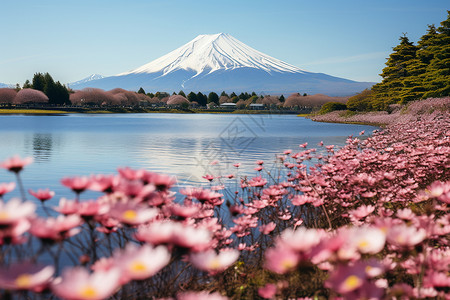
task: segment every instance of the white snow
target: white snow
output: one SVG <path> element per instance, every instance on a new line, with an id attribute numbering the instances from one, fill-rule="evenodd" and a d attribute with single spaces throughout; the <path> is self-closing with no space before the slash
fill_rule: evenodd
<path id="1" fill-rule="evenodd" d="M 218 70 L 227 70 L 247 67 L 263 70 L 269 73 L 276 72 L 302 73 L 307 72 L 299 68 L 269 56 L 250 47 L 228 34 L 222 33 L 209 35 L 200 35 L 191 41 L 175 50 L 151 62 L 131 71 L 115 75 L 120 76 L 131 74 L 150 73 L 163 72 L 162 76 L 178 70 L 188 70 L 196 72 L 196 76 L 204 72 L 211 73 Z"/>
<path id="2" fill-rule="evenodd" d="M 78 81 L 66 84 L 69 86 L 69 87 L 89 82 L 91 81 L 100 79 L 105 78 L 105 76 L 98 74 L 93 74 L 89 76 Z"/>

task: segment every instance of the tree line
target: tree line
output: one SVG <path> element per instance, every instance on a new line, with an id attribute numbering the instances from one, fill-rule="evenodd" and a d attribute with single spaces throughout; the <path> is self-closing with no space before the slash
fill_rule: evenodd
<path id="1" fill-rule="evenodd" d="M 400 38 L 400 43 L 395 47 L 387 60 L 385 67 L 380 75 L 384 79 L 379 83 L 374 85 L 370 90 L 366 90 L 359 94 L 350 98 L 347 104 L 348 109 L 357 111 L 380 110 L 387 110 L 391 104 L 404 104 L 414 100 L 430 98 L 431 97 L 444 97 L 450 95 L 450 11 L 447 11 L 448 14 L 447 19 L 440 23 L 442 25 L 436 28 L 435 25 L 429 25 L 426 34 L 421 37 L 415 46 L 404 33 Z"/>

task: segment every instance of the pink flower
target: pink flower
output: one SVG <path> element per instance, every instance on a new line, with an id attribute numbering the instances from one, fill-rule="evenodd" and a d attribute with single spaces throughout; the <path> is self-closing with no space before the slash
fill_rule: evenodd
<path id="1" fill-rule="evenodd" d="M 371 205 L 361 205 L 361 206 L 354 210 L 350 210 L 349 213 L 350 217 L 354 219 L 359 220 L 367 216 L 372 213 L 375 209 L 375 207 Z"/>
<path id="2" fill-rule="evenodd" d="M 6 160 L 0 164 L 0 167 L 7 169 L 12 172 L 17 173 L 19 173 L 25 166 L 30 164 L 33 162 L 33 158 L 29 157 L 22 159 L 18 156 L 17 155 Z"/>
<path id="3" fill-rule="evenodd" d="M 67 177 L 62 179 L 61 182 L 63 185 L 71 189 L 76 193 L 79 194 L 86 190 L 90 185 L 91 181 L 89 177 L 83 176 L 81 177 Z"/>
<path id="4" fill-rule="evenodd" d="M 418 244 L 424 240 L 427 235 L 425 229 L 421 228 L 417 228 L 413 226 L 407 226 L 405 223 L 400 225 L 396 225 L 388 229 L 387 237 L 387 241 L 394 246 L 402 248 L 406 248 L 414 246 Z"/>
<path id="5" fill-rule="evenodd" d="M 233 164 L 234 167 L 239 168 L 241 164 L 240 163 L 237 163 Z"/>
<path id="6" fill-rule="evenodd" d="M 15 187 L 16 186 L 14 182 L 9 182 L 11 183 L 0 183 L 0 197 L 1 197 L 5 194 L 11 192 Z"/>
<path id="7" fill-rule="evenodd" d="M 9 244 L 20 244 L 26 241 L 26 239 L 23 235 L 29 230 L 30 226 L 30 222 L 26 219 L 23 218 L 18 221 L 12 224 L 11 224 L 0 230 L 0 245 Z"/>
<path id="8" fill-rule="evenodd" d="M 91 274 L 85 269 L 81 267 L 75 267 L 64 270 L 61 277 L 53 281 L 51 288 L 54 294 L 59 297 L 70 300 L 98 300 L 107 298 L 113 295 L 120 285 L 119 282 L 121 274 L 117 268 L 113 268 L 107 271 L 97 271 Z"/>
<path id="9" fill-rule="evenodd" d="M 132 202 L 125 203 L 117 203 L 112 206 L 109 211 L 109 215 L 114 218 L 123 223 L 130 225 L 136 225 L 143 224 L 148 222 L 157 216 L 159 212 L 159 210 L 155 208 L 150 208 L 146 206 Z"/>
<path id="10" fill-rule="evenodd" d="M 299 145 L 300 148 L 306 148 L 308 144 L 307 142 L 304 143 Z"/>
<path id="11" fill-rule="evenodd" d="M 264 161 L 262 160 L 257 160 L 256 163 L 258 165 L 263 165 L 264 163 Z"/>
<path id="12" fill-rule="evenodd" d="M 0 288 L 10 290 L 29 290 L 33 291 L 38 292 L 42 291 L 50 282 L 54 273 L 54 266 L 44 266 L 33 264 L 29 262 L 22 262 L 11 265 L 7 268 L 3 267 L 0 270 Z"/>
<path id="13" fill-rule="evenodd" d="M 78 215 L 62 216 L 61 215 L 56 218 L 49 217 L 45 219 L 40 218 L 32 219 L 31 224 L 30 233 L 35 236 L 39 238 L 44 240 L 48 240 L 59 241 L 72 236 L 79 233 L 79 229 L 74 228 L 82 224 L 82 220 Z"/>
<path id="14" fill-rule="evenodd" d="M 177 300 L 227 300 L 228 298 L 219 294 L 220 293 L 211 293 L 204 291 L 202 292 L 185 292 L 177 294 Z"/>
<path id="15" fill-rule="evenodd" d="M 119 171 L 120 176 L 128 180 L 132 181 L 137 180 L 141 180 L 143 177 L 145 173 L 145 170 L 141 169 L 137 170 L 132 169 L 128 167 L 124 167 L 126 168 L 118 168 L 118 173 Z"/>
<path id="16" fill-rule="evenodd" d="M 222 272 L 235 262 L 239 256 L 239 251 L 232 249 L 221 250 L 218 254 L 213 250 L 209 250 L 205 252 L 192 253 L 189 258 L 190 262 L 197 268 L 212 273 Z"/>
<path id="17" fill-rule="evenodd" d="M 305 227 L 300 227 L 295 230 L 289 229 L 285 229 L 281 235 L 280 240 L 283 244 L 296 251 L 309 252 L 314 246 L 318 245 L 324 235 L 323 231 L 318 230 L 314 229 L 308 229 Z"/>
<path id="18" fill-rule="evenodd" d="M 276 294 L 277 290 L 277 286 L 274 284 L 269 283 L 262 287 L 258 288 L 258 295 L 263 298 L 268 299 L 272 299 Z"/>
<path id="19" fill-rule="evenodd" d="M 125 248 L 125 249 L 115 253 L 113 257 L 115 266 L 117 266 L 121 271 L 121 285 L 131 280 L 142 280 L 153 276 L 169 263 L 171 256 L 169 250 L 164 246 L 158 246 L 154 248 L 150 245 L 146 245 L 139 247 L 137 245 L 129 243 Z"/>
<path id="20" fill-rule="evenodd" d="M 54 210 L 60 213 L 65 215 L 74 214 L 78 212 L 78 203 L 74 200 L 75 201 L 71 201 L 65 198 L 61 198 L 59 202 L 59 203 L 58 207 L 53 207 Z"/>
<path id="21" fill-rule="evenodd" d="M 259 176 L 251 179 L 248 184 L 253 187 L 262 187 L 267 184 L 267 180 L 263 178 L 260 176 Z"/>
<path id="22" fill-rule="evenodd" d="M 258 172 L 262 170 L 264 168 L 262 166 L 258 166 L 254 168 L 254 170 L 258 171 Z"/>
<path id="23" fill-rule="evenodd" d="M 366 253 L 373 254 L 379 253 L 384 247 L 386 239 L 386 233 L 380 229 L 373 227 L 355 227 L 350 230 L 350 234 L 348 242 L 362 253 Z"/>
<path id="24" fill-rule="evenodd" d="M 114 187 L 118 185 L 121 178 L 115 175 L 97 175 L 95 176 L 91 176 L 89 185 L 88 187 L 90 190 L 103 192 L 108 193 L 109 193 L 113 192 L 114 188 Z"/>
<path id="25" fill-rule="evenodd" d="M 277 247 L 267 250 L 265 254 L 265 268 L 271 271 L 275 272 L 279 274 L 284 274 L 294 269 L 297 265 L 301 257 L 289 247 L 283 246 L 278 245 Z"/>
<path id="26" fill-rule="evenodd" d="M 201 177 L 205 179 L 207 179 L 205 180 L 212 181 L 214 178 L 214 176 L 210 175 L 211 174 L 207 174 Z"/>
<path id="27" fill-rule="evenodd" d="M 263 225 L 260 226 L 259 229 L 262 234 L 268 234 L 274 230 L 276 226 L 277 225 L 273 222 L 270 222 L 270 223 Z"/>
<path id="28" fill-rule="evenodd" d="M 175 184 L 176 180 L 173 176 L 172 176 L 150 172 L 145 172 L 142 179 L 143 179 L 144 183 L 148 183 L 151 184 L 155 186 L 157 190 L 161 191 L 165 191 L 169 189 L 170 189 L 171 186 Z"/>
<path id="29" fill-rule="evenodd" d="M 51 191 L 47 188 L 48 189 L 40 189 L 36 192 L 35 192 L 31 189 L 27 191 L 33 196 L 43 202 L 48 200 L 52 198 L 55 194 L 55 192 Z"/>
<path id="30" fill-rule="evenodd" d="M 104 214 L 108 212 L 110 207 L 105 203 L 98 199 L 96 200 L 90 200 L 83 202 L 77 204 L 77 213 L 84 218 L 91 218 L 95 216 L 99 216 Z"/>
<path id="31" fill-rule="evenodd" d="M 362 264 L 356 264 L 354 265 L 347 265 L 343 266 L 341 265 L 331 274 L 329 278 L 326 282 L 326 286 L 330 288 L 339 293 L 344 294 L 351 292 L 359 288 L 365 283 L 366 279 L 365 266 Z"/>
<path id="32" fill-rule="evenodd" d="M 0 202 L 0 225 L 7 226 L 12 225 L 18 222 L 22 219 L 27 218 L 33 216 L 36 208 L 35 204 L 31 202 L 22 202 L 19 198 L 14 198 L 6 202 Z"/>

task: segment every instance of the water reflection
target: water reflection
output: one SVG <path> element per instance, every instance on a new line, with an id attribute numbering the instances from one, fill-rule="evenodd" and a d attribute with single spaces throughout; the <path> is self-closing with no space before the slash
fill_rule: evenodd
<path id="1" fill-rule="evenodd" d="M 33 136 L 32 140 L 33 156 L 35 161 L 38 162 L 49 161 L 52 154 L 52 150 L 53 144 L 52 134 L 48 133 L 35 133 Z"/>

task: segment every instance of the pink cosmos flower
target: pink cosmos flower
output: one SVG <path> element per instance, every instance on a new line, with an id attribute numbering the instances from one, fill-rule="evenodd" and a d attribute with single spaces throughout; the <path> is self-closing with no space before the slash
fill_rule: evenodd
<path id="1" fill-rule="evenodd" d="M 16 184 L 13 182 L 9 182 L 11 183 L 0 183 L 0 197 L 1 197 L 5 194 L 10 192 L 15 189 Z"/>
<path id="2" fill-rule="evenodd" d="M 284 274 L 294 269 L 297 265 L 300 259 L 299 254 L 294 251 L 290 248 L 285 246 L 279 245 L 277 247 L 269 249 L 265 253 L 265 268 L 271 271 L 275 272 L 279 274 Z"/>
<path id="3" fill-rule="evenodd" d="M 274 284 L 269 283 L 262 287 L 258 288 L 258 295 L 263 298 L 268 299 L 272 299 L 276 294 L 277 290 L 277 286 Z"/>
<path id="4" fill-rule="evenodd" d="M 292 151 L 291 149 L 287 149 L 289 150 L 285 150 L 283 153 L 283 154 L 288 155 L 293 152 Z"/>
<path id="5" fill-rule="evenodd" d="M 176 183 L 176 179 L 175 177 L 164 174 L 160 174 L 146 171 L 142 178 L 145 184 L 151 184 L 155 186 L 157 190 L 161 191 L 165 191 L 169 189 Z"/>
<path id="6" fill-rule="evenodd" d="M 66 177 L 61 180 L 61 183 L 65 186 L 71 189 L 76 193 L 79 194 L 86 190 L 90 185 L 91 181 L 89 177 L 83 176 L 81 177 Z"/>
<path id="7" fill-rule="evenodd" d="M 7 226 L 12 225 L 18 222 L 22 219 L 29 218 L 34 215 L 36 207 L 35 203 L 29 202 L 22 202 L 19 198 L 14 198 L 6 202 L 0 202 L 0 225 Z"/>
<path id="8" fill-rule="evenodd" d="M 143 224 L 148 222 L 157 216 L 160 211 L 156 208 L 150 208 L 146 206 L 132 202 L 128 202 L 124 203 L 117 203 L 112 206 L 109 211 L 110 216 L 125 224 L 132 225 L 138 225 Z"/>
<path id="9" fill-rule="evenodd" d="M 225 296 L 223 296 L 218 293 L 211 293 L 204 291 L 202 292 L 185 292 L 177 294 L 177 300 L 226 300 L 229 299 Z"/>
<path id="10" fill-rule="evenodd" d="M 192 253 L 189 257 L 190 262 L 197 268 L 201 270 L 207 271 L 214 274 L 218 272 L 222 272 L 235 262 L 239 256 L 239 251 L 232 249 L 221 250 L 218 254 L 213 250 L 209 250 L 205 252 Z"/>
<path id="11" fill-rule="evenodd" d="M 361 264 L 356 264 L 354 265 L 341 265 L 331 274 L 329 278 L 326 282 L 325 286 L 328 287 L 341 294 L 346 294 L 350 292 L 354 291 L 363 285 L 366 281 L 365 265 Z"/>
<path id="12" fill-rule="evenodd" d="M 18 156 L 17 155 L 8 159 L 1 163 L 0 162 L 0 167 L 4 168 L 10 171 L 15 173 L 19 173 L 25 166 L 30 164 L 33 162 L 33 158 L 29 157 L 22 159 Z"/>
<path id="13" fill-rule="evenodd" d="M 211 182 L 214 178 L 215 177 L 209 174 L 207 174 L 201 177 Z"/>
<path id="14" fill-rule="evenodd" d="M 103 202 L 99 199 L 95 200 L 90 200 L 83 202 L 77 204 L 77 213 L 84 218 L 91 218 L 95 216 L 99 216 L 104 214 L 108 212 L 110 208 L 108 204 L 104 202 Z"/>
<path id="15" fill-rule="evenodd" d="M 254 168 L 254 170 L 258 171 L 258 172 L 262 170 L 264 168 L 262 166 L 258 166 Z"/>
<path id="16" fill-rule="evenodd" d="M 164 246 L 158 246 L 154 248 L 150 245 L 146 245 L 139 247 L 134 244 L 128 243 L 124 249 L 114 253 L 113 259 L 115 264 L 121 271 L 121 285 L 132 280 L 142 280 L 152 276 L 158 272 L 169 263 L 171 256 L 169 250 Z"/>
<path id="17" fill-rule="evenodd" d="M 386 239 L 386 235 L 384 231 L 380 229 L 373 227 L 353 227 L 350 231 L 350 235 L 347 241 L 360 252 L 363 253 L 375 254 L 380 252 L 384 247 Z"/>
<path id="18" fill-rule="evenodd" d="M 307 142 L 304 143 L 299 145 L 300 148 L 306 148 L 308 144 Z"/>
<path id="19" fill-rule="evenodd" d="M 185 205 L 181 205 L 176 203 L 169 205 L 168 208 L 169 210 L 171 215 L 178 216 L 184 218 L 188 218 L 192 217 L 198 213 L 201 209 L 201 204 L 191 203 L 186 203 Z"/>
<path id="20" fill-rule="evenodd" d="M 237 163 L 233 164 L 234 167 L 239 168 L 241 164 L 242 163 Z"/>
<path id="21" fill-rule="evenodd" d="M 195 198 L 202 203 L 205 202 L 215 205 L 219 205 L 223 203 L 223 199 L 221 199 L 224 195 L 210 190 L 209 189 L 197 188 L 187 188 L 179 191 L 181 194 L 185 195 L 190 198 Z"/>
<path id="22" fill-rule="evenodd" d="M 30 233 L 35 236 L 39 238 L 44 240 L 48 240 L 59 241 L 72 236 L 76 235 L 80 230 L 74 228 L 82 224 L 81 218 L 77 215 L 63 216 L 61 215 L 55 218 L 51 217 L 44 219 L 40 218 L 36 218 L 31 221 Z"/>
<path id="23" fill-rule="evenodd" d="M 407 226 L 405 223 L 400 225 L 396 225 L 388 229 L 387 237 L 387 241 L 392 245 L 402 248 L 406 248 L 414 246 L 420 243 L 426 238 L 427 234 L 425 229 L 421 228 L 417 228 L 413 226 Z"/>
<path id="24" fill-rule="evenodd" d="M 39 292 L 46 288 L 50 282 L 55 271 L 53 266 L 45 266 L 33 264 L 29 262 L 21 262 L 19 263 L 13 264 L 6 268 L 4 267 L 0 268 L 0 288 L 10 290 L 28 290 L 32 291 Z"/>
<path id="25" fill-rule="evenodd" d="M 60 213 L 65 215 L 74 214 L 78 212 L 78 204 L 75 200 L 71 201 L 63 197 L 63 198 L 60 199 L 58 207 L 53 207 L 54 210 Z"/>
<path id="26" fill-rule="evenodd" d="M 257 160 L 256 163 L 258 165 L 263 165 L 264 163 L 264 161 L 262 160 Z"/>
<path id="27" fill-rule="evenodd" d="M 118 168 L 118 173 L 119 171 L 120 176 L 128 180 L 132 181 L 137 180 L 141 180 L 143 177 L 146 171 L 143 169 L 136 170 L 128 167 L 124 167 L 126 168 Z"/>
<path id="28" fill-rule="evenodd" d="M 361 206 L 354 210 L 350 210 L 349 213 L 350 217 L 353 219 L 359 220 L 367 216 L 372 213 L 375 209 L 375 207 L 371 205 L 361 205 Z"/>
<path id="29" fill-rule="evenodd" d="M 260 226 L 259 229 L 262 234 L 266 234 L 266 235 L 273 231 L 275 229 L 276 225 L 274 222 L 270 222 L 270 223 L 263 225 Z"/>
<path id="30" fill-rule="evenodd" d="M 42 202 L 46 201 L 52 198 L 55 194 L 55 192 L 51 191 L 47 188 L 48 189 L 39 189 L 39 190 L 35 192 L 32 190 L 31 189 L 27 191 L 31 194 L 31 195 L 38 199 Z"/>
<path id="31" fill-rule="evenodd" d="M 120 285 L 119 281 L 121 276 L 120 272 L 117 268 L 113 268 L 107 271 L 97 271 L 91 274 L 85 269 L 81 267 L 76 267 L 63 270 L 62 277 L 61 277 L 53 281 L 51 288 L 54 294 L 59 297 L 69 300 L 100 300 L 112 296 Z"/>
<path id="32" fill-rule="evenodd" d="M 319 244 L 321 240 L 324 236 L 324 232 L 320 230 L 312 229 L 308 229 L 305 227 L 300 227 L 295 230 L 289 229 L 284 230 L 280 237 L 282 244 L 287 246 L 291 249 L 302 252 L 307 252 L 311 250 L 315 246 Z"/>
<path id="33" fill-rule="evenodd" d="M 20 219 L 19 221 L 0 230 L 0 245 L 11 244 L 16 245 L 14 244 L 19 244 L 23 243 L 28 239 L 23 235 L 29 230 L 30 226 L 30 222 L 26 219 Z"/>
<path id="34" fill-rule="evenodd" d="M 262 176 L 258 176 L 251 179 L 248 183 L 250 186 L 255 187 L 262 187 L 267 184 L 267 180 L 266 179 L 261 177 Z"/>
<path id="35" fill-rule="evenodd" d="M 120 177 L 119 177 L 115 175 L 96 175 L 90 177 L 90 183 L 88 188 L 91 190 L 96 191 L 102 192 L 109 193 L 113 192 L 114 188 L 114 187 L 118 185 L 120 181 Z"/>

